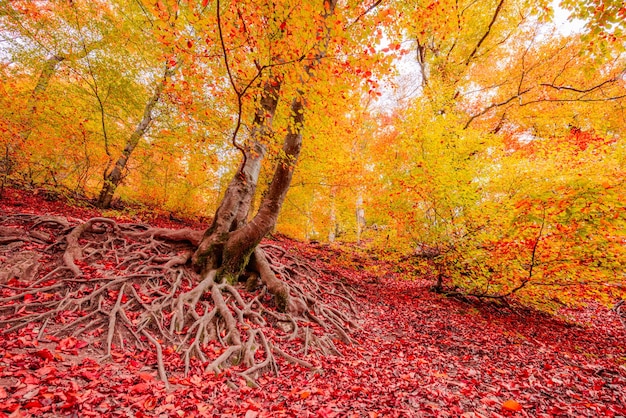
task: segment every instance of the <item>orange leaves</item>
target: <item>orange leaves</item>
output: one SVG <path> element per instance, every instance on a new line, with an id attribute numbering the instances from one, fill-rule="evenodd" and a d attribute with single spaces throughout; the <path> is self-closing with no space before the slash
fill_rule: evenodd
<path id="1" fill-rule="evenodd" d="M 399 43 L 393 43 L 386 47 L 382 49 L 383 52 L 398 51 L 400 50 L 401 46 L 402 45 L 398 42 Z"/>
<path id="2" fill-rule="evenodd" d="M 522 407 L 517 401 L 513 400 L 507 400 L 502 404 L 502 408 L 505 410 L 516 412 L 520 411 L 523 409 Z"/>

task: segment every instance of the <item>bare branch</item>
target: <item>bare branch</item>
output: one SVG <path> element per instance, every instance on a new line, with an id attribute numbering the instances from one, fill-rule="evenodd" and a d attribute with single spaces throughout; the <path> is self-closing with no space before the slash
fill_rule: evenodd
<path id="1" fill-rule="evenodd" d="M 587 89 L 583 89 L 569 86 L 558 86 L 551 83 L 545 83 L 539 84 L 542 86 L 549 87 L 555 89 L 559 91 L 564 90 L 571 91 L 579 93 L 589 93 L 601 88 L 609 84 L 614 83 L 620 80 L 618 77 L 616 77 L 605 81 L 595 86 L 591 87 Z"/>
<path id="2" fill-rule="evenodd" d="M 494 103 L 484 109 L 480 112 L 470 117 L 470 118 L 465 124 L 463 129 L 467 129 L 474 120 L 484 115 L 493 109 L 499 107 L 504 106 L 516 99 L 521 97 L 522 95 L 527 93 L 533 89 L 529 88 L 524 90 L 513 96 L 501 102 Z"/>
<path id="3" fill-rule="evenodd" d="M 465 64 L 468 65 L 475 56 L 478 50 L 489 35 L 492 28 L 501 10 L 505 0 L 500 0 L 497 6 L 491 21 L 490 22 L 485 33 L 484 34 L 466 60 Z"/>
<path id="4" fill-rule="evenodd" d="M 236 140 L 238 132 L 241 126 L 242 110 L 243 105 L 242 102 L 243 93 L 239 91 L 231 70 L 228 58 L 228 55 L 224 40 L 221 21 L 220 6 L 220 0 L 217 0 L 216 11 L 217 23 L 218 31 L 222 52 L 227 73 L 231 86 L 237 97 L 237 104 L 238 108 L 236 125 L 231 139 L 232 145 L 242 153 L 243 159 L 243 163 L 241 166 L 242 173 L 247 159 L 247 155 L 244 148 L 238 144 Z"/>

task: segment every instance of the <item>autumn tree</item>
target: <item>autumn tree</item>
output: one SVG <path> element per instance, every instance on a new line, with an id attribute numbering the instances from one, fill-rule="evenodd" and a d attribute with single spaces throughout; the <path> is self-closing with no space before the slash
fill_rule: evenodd
<path id="1" fill-rule="evenodd" d="M 453 294 L 505 301 L 511 298 L 549 310 L 591 299 L 607 304 L 619 296 L 620 268 L 615 255 L 622 254 L 618 244 L 623 220 L 611 214 L 613 207 L 621 207 L 622 172 L 615 164 L 623 158 L 623 148 L 617 139 L 624 126 L 619 110 L 624 97 L 623 58 L 619 44 L 600 58 L 576 35 L 562 36 L 512 2 L 481 2 L 432 10 L 414 42 L 420 85 L 417 96 L 400 113 L 390 132 L 380 137 L 382 151 L 379 171 L 387 173 L 378 187 L 387 191 L 377 204 L 392 216 L 386 222 L 394 227 L 390 243 L 407 253 L 435 279 L 435 289 Z M 449 10 L 458 10 L 456 22 L 442 21 Z M 575 152 L 562 140 L 585 143 Z M 469 17 L 483 6 L 487 11 L 474 18 Z M 613 202 L 605 206 L 593 202 Z"/>
<path id="2" fill-rule="evenodd" d="M 115 50 L 85 56 L 71 69 L 80 74 L 78 85 L 89 92 L 96 110 L 88 121 L 100 125 L 101 146 L 110 165 L 114 160 L 113 148 L 121 153 L 112 169 L 108 164 L 100 205 L 107 206 L 130 157 L 151 125 L 154 133 L 165 133 L 165 126 L 193 120 L 188 132 L 202 135 L 201 114 L 226 114 L 233 124 L 221 139 L 213 131 L 210 145 L 229 160 L 235 151 L 241 160 L 206 231 L 176 230 L 121 224 L 106 218 L 94 218 L 78 225 L 59 218 L 23 218 L 35 228 L 51 228 L 61 250 L 57 268 L 45 278 L 25 287 L 24 304 L 34 289 L 50 280 L 59 280 L 50 290 L 61 293 L 35 313 L 0 319 L 7 333 L 25 326 L 26 322 L 45 320 L 50 332 L 62 334 L 74 326 L 78 334 L 89 334 L 102 325 L 107 329 L 104 339 L 105 355 L 112 356 L 116 345 L 132 340 L 138 347 L 153 346 L 161 378 L 167 382 L 163 343 L 172 344 L 181 350 L 188 371 L 200 361 L 207 370 L 217 371 L 232 364 L 244 364 L 242 375 L 251 385 L 259 371 L 276 368 L 276 356 L 312 369 L 314 365 L 301 358 L 314 346 L 323 353 L 337 353 L 336 341 L 350 342 L 349 328 L 354 327 L 352 298 L 340 281 L 323 283 L 315 269 L 274 246 L 260 246 L 261 240 L 273 230 L 293 177 L 309 121 L 320 111 L 330 115 L 336 108 L 328 105 L 327 74 L 344 72 L 345 78 L 333 95 L 349 85 L 348 78 L 358 85 L 365 75 L 350 69 L 357 59 L 348 53 L 363 50 L 373 58 L 377 53 L 369 44 L 382 35 L 374 28 L 387 15 L 378 16 L 378 3 L 344 5 L 328 0 L 301 3 L 289 1 L 260 5 L 255 2 L 137 2 L 140 8 L 133 16 L 147 16 L 141 27 L 160 47 L 148 57 L 117 55 Z M 141 93 L 129 98 L 144 115 L 138 125 L 135 111 L 113 119 L 111 114 L 122 110 L 107 104 L 107 92 L 120 93 L 116 83 L 128 84 Z M 106 63 L 136 59 L 149 64 L 129 68 L 130 79 L 102 71 Z M 276 332 L 287 341 L 302 341 L 301 350 L 291 353 L 270 337 Z M 87 272 L 107 279 L 101 287 L 98 279 L 78 289 L 65 281 L 81 280 Z M 273 170 L 261 200 L 255 200 L 262 168 Z M 206 170 L 190 152 L 183 152 L 179 167 Z M 209 145 L 191 138 L 173 142 L 188 147 Z M 71 312 L 69 325 L 54 322 L 59 312 Z M 31 237 L 11 230 L 9 241 L 22 241 Z M 114 22 L 125 19 L 114 6 L 109 18 Z M 237 285 L 242 277 L 247 277 L 247 292 Z M 318 298 L 319 291 L 331 294 L 329 302 Z M 177 118 L 168 119 L 163 111 L 172 110 Z M 120 125 L 133 127 L 127 137 Z M 222 347 L 216 351 L 207 347 L 215 343 Z M 84 310 L 94 310 L 86 316 L 80 315 Z M 91 260 L 99 260 L 95 267 L 91 268 Z"/>
<path id="3" fill-rule="evenodd" d="M 105 173 L 104 178 L 103 186 L 97 201 L 97 205 L 102 208 L 109 208 L 114 194 L 117 187 L 121 182 L 123 173 L 126 168 L 129 158 L 148 129 L 153 117 L 154 108 L 160 100 L 164 87 L 174 71 L 174 68 L 167 68 L 172 64 L 166 63 L 162 78 L 158 81 L 153 93 L 146 104 L 144 110 L 143 116 L 130 136 L 125 144 L 121 154 L 116 161 L 112 168 Z"/>
<path id="4" fill-rule="evenodd" d="M 25 100 L 16 103 L 23 108 L 12 111 L 20 124 L 13 131 L 12 147 L 31 157 L 22 161 L 21 175 L 28 169 L 30 182 L 51 182 L 58 187 L 75 185 L 77 176 L 84 192 L 90 191 L 94 183 L 93 173 L 102 170 L 110 178 L 109 171 L 119 144 L 136 117 L 128 117 L 138 108 L 145 110 L 140 98 L 146 88 L 145 81 L 150 79 L 154 60 L 165 62 L 157 48 L 156 53 L 142 51 L 141 55 L 130 53 L 150 44 L 150 32 L 140 30 L 144 25 L 149 27 L 139 8 L 121 4 L 128 12 L 123 15 L 109 2 L 76 3 L 62 2 L 35 9 L 29 4 L 4 3 L 4 33 L 13 36 L 6 51 L 16 69 L 22 69 L 22 73 L 16 72 L 14 80 L 24 80 L 14 85 L 16 93 L 25 90 Z M 27 87 L 30 68 L 34 59 L 42 59 L 44 68 L 34 62 L 36 73 L 34 87 Z M 63 31 L 69 31 L 74 35 L 70 40 Z M 50 145 L 55 143 L 57 148 L 50 150 Z M 32 169 L 38 165 L 43 166 L 38 170 Z M 34 128 L 37 135 L 31 135 Z"/>
<path id="5" fill-rule="evenodd" d="M 301 10 L 292 10 L 287 13 L 306 13 L 311 21 L 307 28 L 297 32 L 290 27 L 293 18 L 288 14 L 277 27 L 268 26 L 266 30 L 274 31 L 272 36 L 264 35 L 271 40 L 267 47 L 274 55 L 267 56 L 259 44 L 262 54 L 250 64 L 250 57 L 244 57 L 249 61 L 241 64 L 231 55 L 224 34 L 226 30 L 221 23 L 221 14 L 217 13 L 224 63 L 232 88 L 241 108 L 249 90 L 256 95 L 253 121 L 243 145 L 237 144 L 241 113 L 238 117 L 232 139 L 233 145 L 239 149 L 243 156 L 242 165 L 229 186 L 210 228 L 206 232 L 192 260 L 196 267 L 208 271 L 218 269 L 218 277 L 223 276 L 232 281 L 244 271 L 249 259 L 258 268 L 262 269 L 261 279 L 268 282 L 268 288 L 277 295 L 281 309 L 289 309 L 288 288 L 276 281 L 272 275 L 265 276 L 265 256 L 256 248 L 261 239 L 273 229 L 291 182 L 293 172 L 301 150 L 303 130 L 306 124 L 304 118 L 307 111 L 305 105 L 318 73 L 329 71 L 325 57 L 336 48 L 333 44 L 342 31 L 341 25 L 345 25 L 335 12 L 336 3 L 326 1 L 321 4 L 309 6 Z M 288 99 L 286 130 L 282 147 L 275 162 L 275 170 L 256 215 L 248 222 L 248 217 L 258 181 L 260 164 L 266 153 L 268 136 L 271 131 L 273 119 L 285 90 L 296 97 Z M 236 64 L 248 66 L 249 77 L 241 80 L 236 75 Z M 273 14 L 285 13 L 290 9 L 274 9 Z M 290 48 L 281 52 L 280 46 L 290 44 Z M 239 4 L 232 13 L 242 14 Z M 263 37 L 257 36 L 255 41 L 260 43 Z M 288 85 L 289 78 L 297 82 Z M 251 50 L 257 53 L 256 47 Z"/>
<path id="6" fill-rule="evenodd" d="M 26 56 L 31 60 L 39 60 L 35 65 L 38 72 L 34 86 L 30 87 L 23 104 L 18 99 L 17 104 L 24 107 L 16 109 L 16 104 L 6 104 L 3 124 L 5 128 L 3 170 L 3 185 L 17 163 L 15 154 L 23 147 L 30 137 L 36 124 L 46 121 L 45 109 L 50 105 L 46 97 L 49 84 L 62 63 L 70 63 L 86 57 L 91 51 L 100 46 L 99 42 L 88 42 L 81 45 L 69 42 L 61 36 L 51 34 L 62 26 L 68 17 L 69 8 L 61 4 L 47 7 L 40 10 L 31 4 L 15 4 L 3 3 L 0 10 L 3 38 L 9 46 L 5 47 L 8 52 L 15 54 L 12 58 L 17 61 Z M 34 19 L 25 19 L 23 15 L 31 15 Z M 19 90 L 19 86 L 13 85 L 14 93 Z M 51 29 L 48 33 L 44 28 Z"/>

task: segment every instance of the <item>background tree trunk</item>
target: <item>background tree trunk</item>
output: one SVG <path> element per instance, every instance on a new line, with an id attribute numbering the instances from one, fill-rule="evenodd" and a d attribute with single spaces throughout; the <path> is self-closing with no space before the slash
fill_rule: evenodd
<path id="1" fill-rule="evenodd" d="M 101 208 L 109 208 L 116 190 L 123 178 L 123 172 L 127 165 L 129 158 L 141 139 L 145 134 L 152 120 L 152 111 L 158 102 L 169 77 L 173 74 L 173 70 L 166 67 L 165 73 L 156 88 L 153 94 L 147 103 L 144 109 L 144 114 L 142 119 L 133 132 L 126 143 L 124 149 L 113 167 L 104 177 L 104 183 L 97 201 L 97 206 Z"/>
<path id="2" fill-rule="evenodd" d="M 365 230 L 366 226 L 365 211 L 363 205 L 363 197 L 360 191 L 356 200 L 356 208 L 355 212 L 356 218 L 356 225 L 357 243 L 361 242 L 362 235 Z"/>
<path id="3" fill-rule="evenodd" d="M 84 58 L 92 51 L 101 47 L 101 42 L 95 42 L 88 45 L 84 45 L 80 51 L 72 53 L 58 53 L 48 58 L 45 63 L 38 78 L 37 83 L 32 92 L 27 103 L 27 111 L 25 119 L 23 123 L 23 128 L 19 134 L 22 141 L 27 141 L 33 131 L 38 104 L 42 101 L 44 94 L 52 78 L 56 72 L 58 65 L 65 61 L 74 61 Z"/>
<path id="4" fill-rule="evenodd" d="M 336 205 L 335 201 L 336 197 L 336 192 L 334 187 L 332 187 L 330 195 L 330 205 L 329 222 L 328 237 L 328 241 L 331 243 L 335 242 L 338 227 L 336 211 Z"/>
<path id="5" fill-rule="evenodd" d="M 53 75 L 54 75 L 59 64 L 67 58 L 62 55 L 55 55 L 47 59 L 41 72 L 36 85 L 32 92 L 27 104 L 27 113 L 23 125 L 23 129 L 19 134 L 22 141 L 26 141 L 30 136 L 34 127 L 34 119 L 37 112 L 37 105 L 41 100 Z"/>
<path id="6" fill-rule="evenodd" d="M 20 143 L 25 143 L 30 137 L 35 126 L 35 120 L 38 110 L 38 106 L 42 100 L 52 77 L 55 75 L 58 65 L 64 61 L 71 61 L 80 59 L 86 57 L 89 52 L 99 47 L 100 43 L 98 42 L 85 46 L 78 53 L 67 54 L 58 53 L 48 58 L 45 62 L 37 81 L 36 85 L 31 93 L 26 106 L 26 112 L 23 118 L 22 128 L 18 134 Z M 2 160 L 0 160 L 0 166 L 2 170 L 2 180 L 0 186 L 0 198 L 2 197 L 5 185 L 10 175 L 15 164 L 14 159 L 14 152 L 20 146 L 9 141 L 4 150 Z"/>

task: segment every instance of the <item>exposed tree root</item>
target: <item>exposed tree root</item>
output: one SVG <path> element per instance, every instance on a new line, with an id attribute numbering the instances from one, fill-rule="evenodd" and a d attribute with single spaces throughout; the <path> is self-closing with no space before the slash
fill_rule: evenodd
<path id="1" fill-rule="evenodd" d="M 258 246 L 250 261 L 251 272 L 245 284 L 218 283 L 215 269 L 198 276 L 188 264 L 203 232 L 186 229 L 176 231 L 133 224 L 119 224 L 108 218 L 94 218 L 82 223 L 70 222 L 64 218 L 29 215 L 15 215 L 0 218 L 0 332 L 7 334 L 26 328 L 37 330 L 38 338 L 75 336 L 102 350 L 103 359 L 111 358 L 117 350 L 153 350 L 156 358 L 156 370 L 168 386 L 167 375 L 173 372 L 164 358 L 174 350 L 184 359 L 186 374 L 197 365 L 216 373 L 235 365 L 238 374 L 253 387 L 260 372 L 277 371 L 277 357 L 310 369 L 316 366 L 306 358 L 312 355 L 340 354 L 336 341 L 351 342 L 351 331 L 357 327 L 355 301 L 340 279 L 326 280 L 309 264 L 290 255 L 276 245 Z"/>

